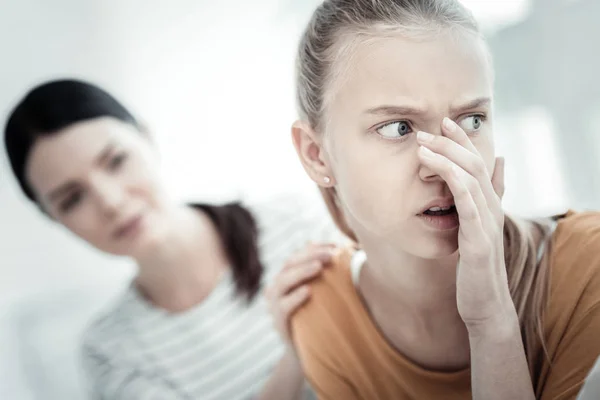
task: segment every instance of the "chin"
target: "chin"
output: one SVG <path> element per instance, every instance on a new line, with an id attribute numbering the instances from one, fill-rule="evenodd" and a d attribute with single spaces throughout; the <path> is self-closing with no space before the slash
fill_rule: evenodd
<path id="1" fill-rule="evenodd" d="M 119 241 L 116 246 L 113 244 L 112 248 L 106 252 L 113 254 L 113 255 L 129 257 L 136 259 L 145 258 L 146 255 L 153 253 L 155 249 L 159 246 L 162 240 L 155 232 L 141 232 L 138 236 Z"/>
<path id="2" fill-rule="evenodd" d="M 127 255 L 133 258 L 138 259 L 147 258 L 147 256 L 153 254 L 160 245 L 162 241 L 159 237 L 147 235 L 149 236 L 140 238 L 129 246 L 126 250 L 128 254 Z"/>
<path id="3" fill-rule="evenodd" d="M 458 251 L 458 235 L 455 233 L 449 236 L 436 238 L 432 240 L 431 238 L 425 239 L 425 238 L 413 247 L 415 249 L 414 254 L 425 259 L 440 259 L 448 257 L 452 255 Z"/>

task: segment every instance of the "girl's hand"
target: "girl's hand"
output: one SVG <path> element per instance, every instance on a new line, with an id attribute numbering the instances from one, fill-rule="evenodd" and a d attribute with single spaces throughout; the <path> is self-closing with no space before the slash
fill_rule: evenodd
<path id="1" fill-rule="evenodd" d="M 462 128 L 446 117 L 442 125 L 442 137 L 420 132 L 417 135 L 420 146 L 419 156 L 423 164 L 438 174 L 445 181 L 453 195 L 456 209 L 459 217 L 458 248 L 459 260 L 457 268 L 457 302 L 458 310 L 469 331 L 485 328 L 494 329 L 506 321 L 514 321 L 515 309 L 510 295 L 504 258 L 503 237 L 504 215 L 501 205 L 501 200 L 504 189 L 504 161 L 501 157 L 496 159 L 494 170 L 491 178 L 480 154 Z"/>

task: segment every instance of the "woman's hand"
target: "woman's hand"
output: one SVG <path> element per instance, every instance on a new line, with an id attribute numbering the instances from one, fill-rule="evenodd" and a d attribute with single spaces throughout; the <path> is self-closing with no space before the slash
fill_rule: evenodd
<path id="1" fill-rule="evenodd" d="M 445 181 L 453 195 L 456 209 L 459 217 L 458 243 L 459 261 L 457 268 L 457 302 L 458 310 L 470 333 L 483 329 L 487 332 L 499 329 L 508 324 L 510 329 L 514 328 L 516 313 L 510 294 L 504 258 L 503 237 L 504 215 L 501 205 L 501 200 L 504 189 L 504 159 L 496 158 L 493 174 L 491 178 L 481 156 L 463 129 L 446 117 L 442 125 L 443 135 L 437 136 L 419 132 L 417 136 L 420 145 L 419 156 L 423 164 L 438 174 Z"/>
<path id="2" fill-rule="evenodd" d="M 288 344 L 289 348 L 293 350 L 292 340 L 289 325 L 290 318 L 297 309 L 309 299 L 310 293 L 309 281 L 319 276 L 325 266 L 331 261 L 335 245 L 331 244 L 309 244 L 306 248 L 291 256 L 271 285 L 266 289 L 265 293 L 274 322 L 276 328 L 284 341 Z"/>

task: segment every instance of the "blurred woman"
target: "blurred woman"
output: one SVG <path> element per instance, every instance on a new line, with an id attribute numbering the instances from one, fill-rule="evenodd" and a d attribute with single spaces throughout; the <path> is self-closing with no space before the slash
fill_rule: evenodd
<path id="1" fill-rule="evenodd" d="M 295 354 L 286 351 L 274 329 L 263 298 L 257 295 L 263 282 L 268 281 L 290 254 L 310 240 L 325 241 L 335 238 L 336 230 L 325 210 L 301 199 L 285 198 L 244 206 L 238 203 L 222 205 L 200 204 L 180 204 L 169 197 L 159 177 L 157 152 L 148 133 L 123 105 L 101 88 L 82 81 L 61 80 L 44 83 L 27 93 L 10 115 L 3 135 L 12 170 L 25 195 L 49 217 L 89 244 L 106 253 L 130 257 L 137 263 L 137 274 L 131 285 L 111 309 L 95 320 L 86 333 L 83 347 L 84 365 L 93 382 L 93 392 L 101 399 L 297 399 L 303 395 L 303 377 Z M 329 248 L 322 247 L 304 262 L 304 273 L 293 279 L 302 280 L 316 273 L 329 258 Z M 294 297 L 298 305 L 307 298 L 300 292 Z M 191 175 L 189 185 L 195 184 Z"/>

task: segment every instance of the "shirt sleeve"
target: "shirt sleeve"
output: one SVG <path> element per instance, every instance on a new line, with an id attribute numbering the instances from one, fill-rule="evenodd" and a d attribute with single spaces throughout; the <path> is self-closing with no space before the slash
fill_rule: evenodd
<path id="1" fill-rule="evenodd" d="M 592 368 L 595 360 L 600 353 L 600 304 L 590 308 L 586 315 L 569 329 L 563 339 L 563 343 L 552 363 L 551 370 L 546 386 L 540 400 L 561 400 L 576 399 L 588 373 Z"/>
<path id="2" fill-rule="evenodd" d="M 314 331 L 310 329 L 301 318 L 294 323 L 294 334 L 296 349 L 300 358 L 306 378 L 319 400 L 362 400 L 356 392 L 352 384 L 338 373 L 339 369 L 335 367 L 331 361 L 330 355 L 327 347 L 315 337 Z"/>
<path id="3" fill-rule="evenodd" d="M 557 309 L 568 321 L 552 357 L 548 378 L 541 393 L 541 400 L 575 400 L 600 353 L 600 214 L 583 215 L 572 224 L 574 228 L 565 234 L 565 243 L 569 243 L 567 251 L 566 246 L 560 262 L 571 264 L 563 273 L 566 278 L 561 282 L 554 282 L 557 296 L 568 294 L 570 300 L 568 304 L 562 304 Z M 557 264 L 553 268 L 561 268 Z"/>
<path id="4" fill-rule="evenodd" d="M 343 299 L 337 297 L 336 293 L 341 289 L 335 286 L 340 275 L 330 275 L 325 279 L 313 285 L 313 295 L 310 301 L 293 315 L 291 322 L 293 341 L 307 380 L 320 400 L 370 400 L 362 398 L 351 378 L 343 373 L 347 369 L 342 358 L 348 351 L 348 344 L 338 340 L 342 335 L 340 331 L 345 325 L 339 318 L 343 313 L 340 307 Z M 332 274 L 332 270 L 327 271 Z"/>

